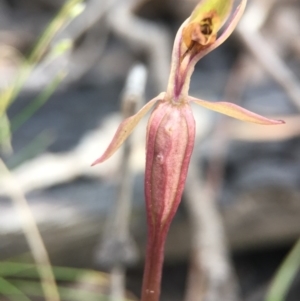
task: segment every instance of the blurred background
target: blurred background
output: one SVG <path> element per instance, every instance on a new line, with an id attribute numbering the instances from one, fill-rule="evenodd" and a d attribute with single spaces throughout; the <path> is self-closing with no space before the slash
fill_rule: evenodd
<path id="1" fill-rule="evenodd" d="M 147 118 L 141 122 L 126 145 L 104 164 L 94 167 L 89 166 L 105 150 L 121 119 L 131 115 L 147 101 L 166 89 L 173 41 L 180 24 L 188 17 L 198 0 L 0 0 L 0 238 L 0 300 L 119 300 L 124 293 L 126 300 L 139 300 L 146 239 L 146 225 L 143 190 L 145 126 Z M 235 103 L 262 115 L 285 120 L 287 125 L 268 127 L 242 123 L 195 106 L 194 111 L 197 124 L 197 140 L 185 193 L 168 237 L 161 300 L 212 301 L 224 300 L 267 301 L 300 301 L 300 245 L 296 243 L 300 233 L 300 0 L 249 0 L 247 10 L 238 27 L 228 41 L 198 63 L 192 78 L 190 95 L 212 101 L 223 100 Z"/>

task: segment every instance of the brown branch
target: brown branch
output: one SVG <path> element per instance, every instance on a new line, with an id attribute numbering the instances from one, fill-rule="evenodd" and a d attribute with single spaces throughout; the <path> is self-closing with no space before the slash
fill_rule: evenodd
<path id="1" fill-rule="evenodd" d="M 165 27 L 154 22 L 147 21 L 134 15 L 132 11 L 135 3 L 137 3 L 133 0 L 125 0 L 119 2 L 119 4 L 110 12 L 108 21 L 113 31 L 127 42 L 136 51 L 146 54 L 149 64 L 149 70 L 151 77 L 155 84 L 155 87 L 159 92 L 164 91 L 167 83 L 170 65 L 171 44 L 170 35 Z"/>
<path id="2" fill-rule="evenodd" d="M 271 0 L 266 2 L 264 1 L 254 1 L 247 10 L 236 31 L 240 39 L 244 44 L 249 52 L 253 55 L 260 64 L 270 75 L 285 91 L 295 106 L 300 110 L 300 82 L 276 52 L 272 49 L 270 45 L 262 35 L 260 32 L 261 27 L 263 26 L 269 14 L 272 7 L 276 1 L 275 0 Z M 256 23 L 252 21 L 257 19 L 256 13 L 260 11 L 260 17 Z"/>
<path id="3" fill-rule="evenodd" d="M 221 192 L 223 182 L 225 162 L 225 157 L 227 153 L 230 137 L 229 133 L 231 121 L 227 116 L 220 115 L 214 126 L 211 136 L 207 138 L 210 144 L 211 152 L 205 176 L 201 176 L 197 169 L 197 163 L 194 156 L 190 165 L 189 176 L 187 180 L 185 193 L 192 229 L 192 251 L 187 290 L 185 301 L 217 301 L 221 300 L 228 301 L 238 300 L 238 287 L 229 258 L 229 253 L 224 231 L 224 227 L 221 215 L 217 206 L 217 200 Z M 231 102 L 238 102 L 241 98 L 243 92 L 246 85 L 249 74 L 244 66 L 242 57 L 236 64 L 230 74 L 227 84 L 225 94 L 225 99 L 230 99 Z"/>
<path id="4" fill-rule="evenodd" d="M 109 266 L 111 270 L 112 282 L 111 296 L 113 301 L 119 301 L 124 299 L 125 283 L 125 268 L 136 261 L 138 256 L 136 246 L 131 236 L 129 227 L 132 203 L 133 177 L 130 159 L 133 145 L 130 136 L 124 143 L 118 182 L 118 193 L 117 202 L 112 214 L 107 221 L 107 223 L 103 237 L 103 240 L 97 252 L 97 261 L 102 265 Z M 146 68 L 142 65 L 136 65 L 130 72 L 128 76 L 122 99 L 122 114 L 124 119 L 129 117 L 135 113 L 140 106 L 143 99 L 147 74 Z"/>
<path id="5" fill-rule="evenodd" d="M 210 182 L 205 182 L 199 175 L 197 171 L 197 162 L 193 161 L 190 166 L 189 174 L 186 185 L 185 196 L 187 203 L 192 229 L 192 250 L 191 263 L 187 291 L 185 298 L 186 301 L 217 301 L 221 300 L 228 301 L 238 300 L 237 293 L 237 289 L 228 255 L 227 244 L 225 241 L 225 235 L 221 217 L 216 205 L 215 199 L 216 195 Z"/>

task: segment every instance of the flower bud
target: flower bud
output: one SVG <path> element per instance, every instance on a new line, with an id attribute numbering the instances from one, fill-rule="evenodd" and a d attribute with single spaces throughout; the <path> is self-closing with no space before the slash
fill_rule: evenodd
<path id="1" fill-rule="evenodd" d="M 188 167 L 194 144 L 195 134 L 195 121 L 189 104 L 185 102 L 177 105 L 170 102 L 161 102 L 153 112 L 149 120 L 147 131 L 147 146 L 146 161 L 145 190 L 148 220 L 150 227 L 157 229 L 162 229 L 166 224 L 170 224 L 180 202 L 188 169 Z"/>

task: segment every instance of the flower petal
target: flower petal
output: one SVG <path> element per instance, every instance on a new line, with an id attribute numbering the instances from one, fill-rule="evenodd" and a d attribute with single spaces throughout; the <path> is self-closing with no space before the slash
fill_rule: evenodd
<path id="1" fill-rule="evenodd" d="M 182 30 L 182 37 L 183 41 L 188 52 L 193 48 L 200 49 L 206 48 L 212 44 L 216 41 L 217 34 L 220 28 L 221 28 L 228 18 L 232 9 L 233 4 L 233 0 L 202 0 L 197 6 L 192 13 L 187 23 Z"/>
<path id="2" fill-rule="evenodd" d="M 228 22 L 227 21 L 228 24 L 223 33 L 217 38 L 215 42 L 210 45 L 199 52 L 192 60 L 194 63 L 198 61 L 203 57 L 213 50 L 220 46 L 223 42 L 225 42 L 234 30 L 235 29 L 243 14 L 246 7 L 247 1 L 248 0 L 242 0 L 240 4 L 236 9 L 233 14 L 230 18 Z"/>
<path id="3" fill-rule="evenodd" d="M 222 25 L 226 20 L 232 9 L 233 4 L 233 0 L 204 0 L 199 3 L 196 7 L 192 13 L 190 18 L 190 22 L 195 22 L 199 23 L 203 21 L 203 19 L 208 13 L 212 13 L 212 12 L 217 16 L 220 21 L 220 22 L 219 26 L 223 26 Z M 219 28 L 216 29 L 219 30 Z"/>
<path id="4" fill-rule="evenodd" d="M 236 27 L 242 16 L 246 7 L 247 1 L 248 0 L 242 0 L 240 4 L 236 9 L 229 21 L 228 25 L 225 29 L 224 31 L 218 39 L 217 39 L 215 43 L 210 50 L 210 51 L 221 45 L 225 40 L 229 37 Z"/>
<path id="5" fill-rule="evenodd" d="M 281 120 L 277 120 L 269 119 L 267 118 L 247 110 L 239 106 L 232 103 L 224 102 L 210 102 L 199 99 L 193 97 L 189 97 L 189 101 L 191 101 L 197 104 L 209 109 L 229 116 L 240 120 L 259 124 L 266 125 L 271 125 L 284 124 L 285 122 Z"/>
<path id="6" fill-rule="evenodd" d="M 92 166 L 103 162 L 112 156 L 119 148 L 132 132 L 138 123 L 147 112 L 153 107 L 156 102 L 163 99 L 165 93 L 162 93 L 150 101 L 134 115 L 124 120 L 119 126 L 111 142 L 102 156 L 98 158 L 95 162 L 92 163 Z"/>

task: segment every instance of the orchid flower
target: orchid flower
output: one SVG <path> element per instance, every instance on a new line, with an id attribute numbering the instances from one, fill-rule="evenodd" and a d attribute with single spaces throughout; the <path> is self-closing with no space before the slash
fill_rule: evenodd
<path id="1" fill-rule="evenodd" d="M 142 301 L 155 301 L 159 299 L 164 247 L 166 236 L 181 199 L 187 175 L 188 168 L 195 140 L 195 122 L 190 105 L 193 102 L 204 107 L 240 120 L 266 125 L 284 124 L 282 120 L 272 120 L 254 113 L 228 102 L 211 102 L 193 97 L 188 95 L 190 80 L 195 64 L 204 56 L 222 44 L 231 34 L 243 14 L 247 0 L 243 0 L 232 14 L 233 0 L 202 0 L 189 17 L 179 29 L 175 39 L 172 58 L 170 75 L 167 90 L 150 101 L 136 114 L 122 122 L 116 132 L 110 144 L 102 156 L 93 163 L 93 166 L 110 158 L 132 132 L 141 119 L 155 104 L 157 105 L 150 117 L 147 128 L 145 184 L 145 193 L 148 228 L 148 240 L 142 294 Z M 218 33 L 227 20 L 227 24 L 222 34 L 218 36 Z"/>

